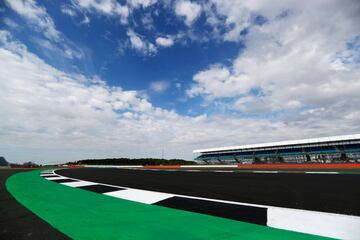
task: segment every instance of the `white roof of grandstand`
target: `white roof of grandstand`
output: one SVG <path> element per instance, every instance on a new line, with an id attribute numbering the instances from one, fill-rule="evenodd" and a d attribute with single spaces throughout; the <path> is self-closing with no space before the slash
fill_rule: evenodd
<path id="1" fill-rule="evenodd" d="M 312 138 L 308 139 L 294 140 L 286 141 L 272 142 L 266 143 L 252 144 L 235 146 L 214 148 L 202 149 L 194 150 L 193 153 L 215 152 L 220 151 L 242 150 L 245 149 L 262 148 L 269 147 L 286 146 L 305 144 L 310 144 L 323 143 L 330 142 L 343 141 L 356 140 L 360 140 L 360 134 L 355 134 L 351 135 L 335 136 L 330 137 Z"/>

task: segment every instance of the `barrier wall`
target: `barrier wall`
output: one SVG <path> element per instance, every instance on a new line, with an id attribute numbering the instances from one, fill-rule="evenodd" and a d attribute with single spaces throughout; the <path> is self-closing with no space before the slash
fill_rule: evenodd
<path id="1" fill-rule="evenodd" d="M 315 163 L 311 164 L 239 164 L 237 167 L 241 169 L 360 169 L 360 163 Z"/>
<path id="2" fill-rule="evenodd" d="M 321 170 L 322 169 L 326 170 L 331 169 L 344 169 L 348 170 L 355 169 L 360 169 L 360 163 L 314 163 L 310 164 L 242 164 L 220 165 L 221 164 L 215 165 L 148 165 L 144 166 L 138 165 L 80 165 L 76 167 L 83 167 L 106 168 L 134 168 L 157 169 L 176 169 L 185 168 L 183 169 L 190 168 L 208 168 L 206 169 L 213 168 L 213 169 L 220 168 L 232 168 L 248 170 L 259 169 L 270 169 L 274 170 L 285 169 L 289 170 L 294 169 L 294 170 L 299 169 L 305 170 L 308 169 L 317 169 Z M 70 168 L 75 166 L 69 166 Z"/>

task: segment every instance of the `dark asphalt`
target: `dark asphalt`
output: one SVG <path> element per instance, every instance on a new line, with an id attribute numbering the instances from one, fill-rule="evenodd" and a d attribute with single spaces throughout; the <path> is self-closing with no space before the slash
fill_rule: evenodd
<path id="1" fill-rule="evenodd" d="M 8 177 L 16 173 L 24 171 L 25 170 L 0 169 L 0 239 L 23 240 L 46 240 L 50 239 L 63 240 L 69 240 L 69 238 L 53 228 L 47 223 L 40 218 L 35 215 L 20 204 L 8 193 L 5 187 L 5 182 Z"/>
<path id="2" fill-rule="evenodd" d="M 310 210 L 353 215 L 360 216 L 360 175 L 356 174 L 288 174 L 284 173 L 272 174 L 236 173 L 202 172 L 166 171 L 158 171 L 111 169 L 83 168 L 85 169 L 67 169 L 55 171 L 59 174 L 66 176 L 95 182 L 163 192 L 233 201 Z"/>

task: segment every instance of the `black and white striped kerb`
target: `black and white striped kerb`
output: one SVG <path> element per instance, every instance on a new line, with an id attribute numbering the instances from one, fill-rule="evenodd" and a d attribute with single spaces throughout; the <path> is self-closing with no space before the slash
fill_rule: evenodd
<path id="1" fill-rule="evenodd" d="M 340 239 L 359 239 L 360 233 L 360 217 L 354 216 L 320 212 L 260 205 L 227 201 L 166 193 L 143 190 L 105 184 L 65 177 L 48 170 L 40 173 L 41 176 L 50 181 L 64 185 L 127 200 L 148 204 L 210 215 L 235 220 L 288 230 L 307 233 Z"/>
<path id="2" fill-rule="evenodd" d="M 159 193 L 145 190 L 131 189 L 103 184 L 88 182 L 56 175 L 55 173 L 46 173 L 42 172 L 41 176 L 50 181 L 81 189 L 124 199 L 165 207 L 188 211 L 215 216 L 246 222 L 263 225 L 266 225 L 267 221 L 267 208 L 263 207 L 258 207 L 243 205 L 233 204 L 208 200 L 190 198 L 163 193 Z"/>
<path id="3" fill-rule="evenodd" d="M 124 188 L 113 187 L 100 184 L 96 184 L 94 185 L 90 185 L 81 187 L 77 187 L 79 188 L 90 191 L 98 193 L 105 193 L 112 192 L 116 191 L 125 190 Z"/>

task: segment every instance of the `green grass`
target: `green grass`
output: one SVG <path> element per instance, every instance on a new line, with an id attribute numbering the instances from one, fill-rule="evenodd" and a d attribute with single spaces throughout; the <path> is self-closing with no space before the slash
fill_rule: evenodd
<path id="1" fill-rule="evenodd" d="M 104 195 L 66 186 L 45 180 L 39 176 L 39 171 L 33 171 L 15 174 L 6 181 L 6 188 L 19 202 L 60 231 L 72 238 L 88 240 L 95 239 L 171 239 L 245 239 L 253 240 L 276 239 L 293 240 L 322 239 L 326 238 L 283 230 L 216 217 L 173 209 L 150 205 L 119 199 Z"/>

